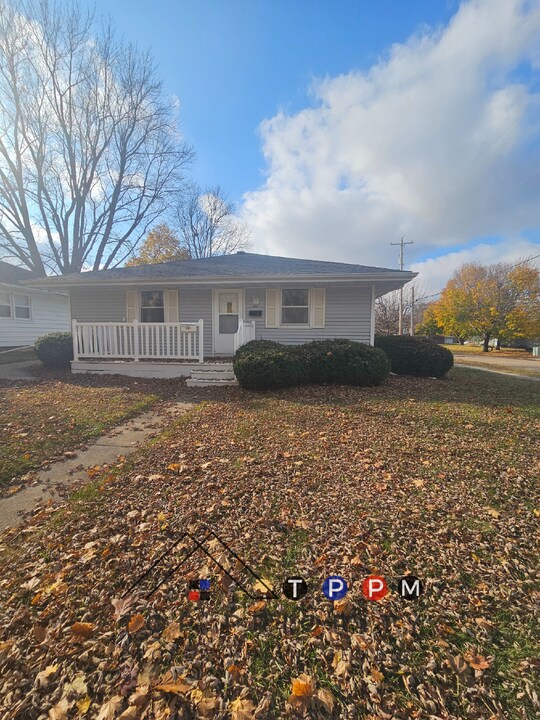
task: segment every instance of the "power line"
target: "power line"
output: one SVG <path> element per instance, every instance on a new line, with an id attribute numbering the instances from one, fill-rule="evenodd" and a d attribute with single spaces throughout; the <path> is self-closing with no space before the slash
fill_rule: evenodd
<path id="1" fill-rule="evenodd" d="M 404 259 L 404 245 L 412 245 L 414 241 L 405 242 L 402 235 L 399 243 L 389 243 L 393 246 L 400 245 L 400 253 L 399 257 L 400 263 L 400 271 L 403 271 Z M 398 334 L 402 336 L 403 324 L 403 285 L 400 289 L 399 312 L 399 327 Z"/>

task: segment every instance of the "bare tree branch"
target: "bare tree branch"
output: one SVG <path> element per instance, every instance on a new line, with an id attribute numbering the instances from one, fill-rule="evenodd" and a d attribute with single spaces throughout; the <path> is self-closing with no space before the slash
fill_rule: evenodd
<path id="1" fill-rule="evenodd" d="M 152 223 L 176 202 L 185 185 L 184 173 L 194 155 L 179 136 L 172 102 L 165 97 L 151 57 L 117 41 L 110 26 L 96 31 L 93 15 L 82 11 L 74 5 L 44 0 L 24 0 L 16 5 L 8 0 L 0 0 L 0 253 L 42 274 L 48 266 L 58 273 L 75 272 L 85 268 L 114 267 L 129 255 Z"/>
<path id="2" fill-rule="evenodd" d="M 185 194 L 178 205 L 175 220 L 175 226 L 180 237 L 181 244 L 192 258 L 201 258 L 219 255 L 230 254 L 248 247 L 250 237 L 248 227 L 236 217 L 234 207 L 225 195 L 219 185 L 202 191 L 200 187 L 192 185 Z"/>

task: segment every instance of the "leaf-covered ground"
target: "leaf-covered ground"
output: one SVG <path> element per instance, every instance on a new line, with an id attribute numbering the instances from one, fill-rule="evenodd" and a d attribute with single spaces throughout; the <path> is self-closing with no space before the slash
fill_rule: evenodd
<path id="1" fill-rule="evenodd" d="M 446 381 L 392 378 L 383 387 L 365 389 L 312 387 L 264 395 L 234 389 L 202 404 L 121 467 L 80 492 L 47 524 L 2 539 L 0 594 L 0 717 L 21 720 L 76 718 L 185 718 L 276 719 L 285 717 L 433 719 L 442 718 L 528 719 L 538 716 L 538 568 L 540 386 L 536 384 L 454 369 Z M 201 539 L 211 527 L 274 588 L 279 600 L 248 599 L 200 549 L 146 601 L 145 597 L 194 546 L 191 539 L 179 544 L 163 563 L 124 596 L 138 576 L 186 529 Z M 393 590 L 382 602 L 368 602 L 361 593 L 362 580 L 371 572 L 384 575 L 393 589 L 396 577 L 411 573 L 423 579 L 426 591 L 419 600 L 404 601 Z M 342 574 L 352 587 L 345 599 L 332 605 L 319 590 L 325 576 Z M 215 541 L 205 546 L 256 595 L 262 590 Z M 281 595 L 280 584 L 289 575 L 302 575 L 310 585 L 307 597 L 296 603 Z M 209 602 L 188 601 L 188 582 L 197 577 L 213 580 Z"/>
<path id="2" fill-rule="evenodd" d="M 44 374 L 39 383 L 5 383 L 0 389 L 0 486 L 54 458 L 65 451 L 69 451 L 123 421 L 141 412 L 156 402 L 163 393 L 163 383 L 157 388 L 149 385 L 147 381 L 136 383 L 127 378 L 75 377 L 60 373 Z"/>

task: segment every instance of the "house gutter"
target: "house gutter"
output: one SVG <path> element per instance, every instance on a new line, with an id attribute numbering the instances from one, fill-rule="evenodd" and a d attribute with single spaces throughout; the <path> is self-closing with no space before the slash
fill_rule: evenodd
<path id="1" fill-rule="evenodd" d="M 119 277 L 106 279 L 71 280 L 63 277 L 31 280 L 25 281 L 25 286 L 47 288 L 51 286 L 69 288 L 101 286 L 137 286 L 146 285 L 150 286 L 183 285 L 213 285 L 217 283 L 222 284 L 237 285 L 241 283 L 257 284 L 299 282 L 335 283 L 355 281 L 369 283 L 395 280 L 407 282 L 415 278 L 419 273 L 407 271 L 396 271 L 385 273 L 374 273 L 338 275 L 309 275 L 249 276 L 209 276 L 190 278 L 183 277 L 169 278 L 163 277 L 124 279 Z"/>

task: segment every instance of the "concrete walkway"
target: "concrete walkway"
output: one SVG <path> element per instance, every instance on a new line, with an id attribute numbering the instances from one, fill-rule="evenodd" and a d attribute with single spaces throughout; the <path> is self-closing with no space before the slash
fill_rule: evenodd
<path id="1" fill-rule="evenodd" d="M 41 368 L 41 363 L 35 360 L 30 360 L 28 361 L 21 361 L 10 363 L 4 363 L 0 364 L 0 380 L 25 380 L 36 381 L 36 371 Z"/>
<path id="2" fill-rule="evenodd" d="M 193 403 L 178 402 L 166 407 L 162 412 L 149 411 L 111 430 L 107 434 L 100 437 L 86 449 L 77 452 L 75 457 L 55 462 L 46 470 L 39 472 L 35 482 L 14 495 L 0 499 L 0 531 L 19 524 L 24 520 L 23 515 L 43 507 L 49 501 L 57 502 L 63 500 L 70 485 L 82 481 L 90 481 L 86 471 L 89 467 L 114 463 L 119 456 L 126 456 L 135 451 L 143 441 L 156 434 L 177 417 L 187 412 L 193 407 Z"/>
<path id="3" fill-rule="evenodd" d="M 508 378 L 513 379 L 515 378 L 527 380 L 535 382 L 540 382 L 540 377 L 535 377 L 527 375 L 523 375 L 515 373 L 506 372 L 489 368 L 481 367 L 471 364 L 462 364 L 454 363 L 454 367 L 461 368 L 476 370 L 483 372 L 487 372 L 493 374 L 503 375 Z"/>
<path id="4" fill-rule="evenodd" d="M 502 367 L 512 368 L 516 370 L 523 369 L 530 369 L 540 371 L 540 359 L 532 356 L 516 358 L 508 357 L 498 357 L 494 352 L 478 354 L 474 353 L 461 353 L 456 350 L 453 354 L 456 361 L 463 360 L 469 360 L 471 363 L 476 361 L 488 366 L 495 368 Z"/>

